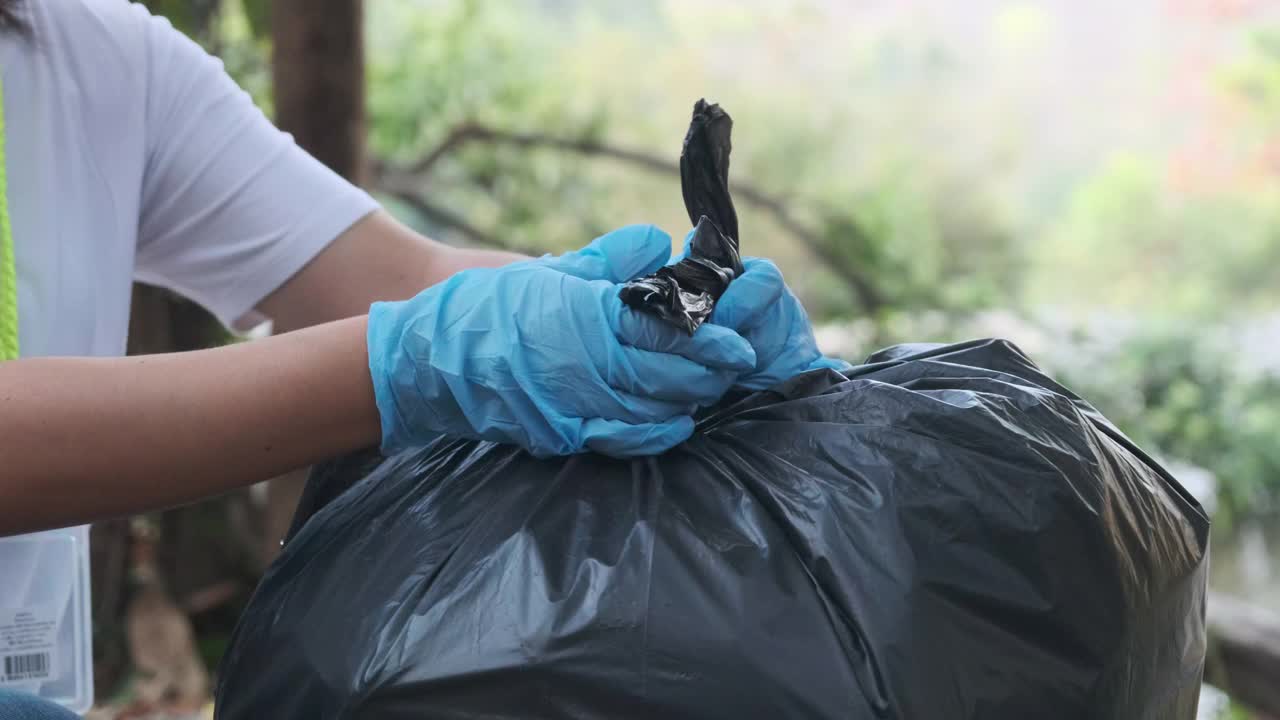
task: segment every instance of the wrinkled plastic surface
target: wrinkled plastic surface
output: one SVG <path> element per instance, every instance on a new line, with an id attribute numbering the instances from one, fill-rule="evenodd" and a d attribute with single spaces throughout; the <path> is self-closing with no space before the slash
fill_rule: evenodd
<path id="1" fill-rule="evenodd" d="M 1051 381 L 1007 342 L 982 341 L 958 345 L 892 347 L 842 375 L 822 369 L 729 403 L 702 418 L 692 440 L 661 457 L 627 462 L 588 455 L 547 461 L 495 444 L 444 440 L 386 460 L 356 455 L 317 471 L 299 515 L 300 526 L 262 582 L 241 621 L 221 672 L 216 708 L 220 718 L 813 718 L 929 720 L 1191 720 L 1195 714 L 1205 649 L 1204 602 L 1208 520 L 1192 497 L 1087 404 Z"/>
<path id="2" fill-rule="evenodd" d="M 744 272 L 740 256 L 738 222 L 728 187 L 728 174 L 732 120 L 720 106 L 700 99 L 695 105 L 691 122 L 685 138 L 680 160 L 682 190 L 685 206 L 694 228 L 686 255 L 676 264 L 663 267 L 653 274 L 626 284 L 619 295 L 633 309 L 653 314 L 691 334 L 710 317 L 717 301 L 732 281 Z"/>

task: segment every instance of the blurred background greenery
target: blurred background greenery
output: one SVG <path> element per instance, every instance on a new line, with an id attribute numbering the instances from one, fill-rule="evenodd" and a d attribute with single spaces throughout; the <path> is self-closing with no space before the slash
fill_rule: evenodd
<path id="1" fill-rule="evenodd" d="M 622 223 L 657 222 L 679 240 L 689 228 L 673 168 L 693 101 L 704 96 L 723 105 L 735 119 L 733 165 L 745 253 L 774 257 L 814 318 L 824 349 L 853 361 L 886 343 L 994 336 L 1009 337 L 1172 467 L 1215 514 L 1213 585 L 1271 608 L 1280 607 L 1280 165 L 1280 7 L 1250 0 L 966 0 L 963 4 L 938 0 L 636 0 L 602 3 L 579 0 L 378 0 L 365 3 L 368 187 L 401 217 L 440 240 L 542 252 L 566 250 Z M 269 114 L 273 112 L 270 15 L 264 0 L 158 0 L 149 4 L 208 47 Z"/>

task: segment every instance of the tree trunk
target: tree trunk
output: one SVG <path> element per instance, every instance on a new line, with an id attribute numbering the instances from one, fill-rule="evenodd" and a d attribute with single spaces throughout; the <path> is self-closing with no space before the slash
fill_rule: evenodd
<path id="1" fill-rule="evenodd" d="M 365 80 L 363 38 L 363 4 L 361 0 L 272 0 L 273 75 L 276 122 L 281 129 L 291 133 L 300 146 L 337 173 L 359 185 L 365 177 Z M 279 553 L 279 543 L 288 529 L 308 473 L 298 471 L 270 481 L 266 490 L 266 511 L 262 555 L 267 564 Z"/>
<path id="2" fill-rule="evenodd" d="M 365 137 L 365 79 L 363 41 L 363 4 L 361 0 L 272 0 L 273 75 L 276 122 L 281 129 L 291 133 L 299 145 L 337 173 L 359 185 L 364 181 Z"/>

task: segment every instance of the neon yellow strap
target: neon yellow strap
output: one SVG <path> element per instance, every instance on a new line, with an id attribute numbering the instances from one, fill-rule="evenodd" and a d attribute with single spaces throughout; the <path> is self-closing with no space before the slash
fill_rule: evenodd
<path id="1" fill-rule="evenodd" d="M 19 348 L 17 294 L 17 284 L 13 241 L 8 210 L 6 169 L 3 83 L 0 79 L 0 361 L 15 359 L 19 356 Z"/>

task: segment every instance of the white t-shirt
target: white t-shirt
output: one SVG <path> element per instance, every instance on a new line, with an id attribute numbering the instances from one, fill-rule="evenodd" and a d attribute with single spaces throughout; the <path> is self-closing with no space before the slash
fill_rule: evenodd
<path id="1" fill-rule="evenodd" d="M 227 325 L 252 325 L 252 307 L 296 272 L 346 228 L 376 207 L 374 201 L 298 148 L 289 136 L 275 129 L 217 61 L 163 19 L 152 17 L 142 6 L 120 0 L 28 0 L 20 6 L 30 25 L 29 39 L 9 33 L 0 36 L 0 71 L 3 75 L 8 190 L 17 272 L 21 355 L 121 355 L 125 348 L 132 279 L 168 287 L 202 304 Z"/>
<path id="2" fill-rule="evenodd" d="M 21 355 L 123 355 L 128 327 L 131 281 L 135 279 L 171 288 L 205 306 L 227 325 L 254 323 L 253 308 L 347 228 L 376 207 L 373 200 L 310 157 L 268 122 L 216 61 L 163 20 L 124 0 L 27 0 L 21 7 L 30 27 L 29 39 L 8 32 L 0 36 L 0 72 L 3 78 L 8 199 L 15 248 Z M 86 529 L 78 528 L 0 540 L 0 624 L 53 620 L 27 655 L 40 658 L 40 681 L 0 677 L 0 686 L 29 690 L 84 712 L 92 699 Z"/>

